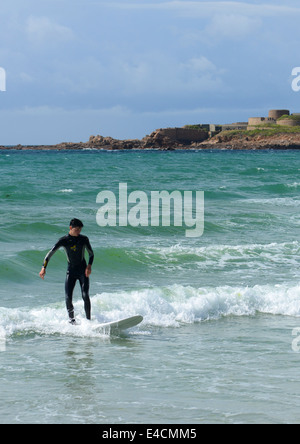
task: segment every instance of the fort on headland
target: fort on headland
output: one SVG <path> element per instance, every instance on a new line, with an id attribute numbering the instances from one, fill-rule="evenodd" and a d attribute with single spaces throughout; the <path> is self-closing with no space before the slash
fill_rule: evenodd
<path id="1" fill-rule="evenodd" d="M 257 150 L 260 144 L 268 147 L 270 146 L 286 148 L 300 148 L 300 113 L 291 114 L 289 109 L 274 109 L 270 110 L 267 117 L 250 117 L 247 122 L 240 122 L 225 124 L 203 124 L 187 125 L 181 128 L 161 128 L 153 132 L 150 136 L 146 136 L 143 140 L 145 148 L 158 145 L 162 147 L 172 146 L 176 148 L 181 145 L 204 148 L 219 143 L 224 145 L 229 148 L 238 148 L 238 144 L 244 148 L 249 149 L 247 142 L 255 142 Z M 294 127 L 299 127 L 299 130 Z M 229 141 L 233 143 L 228 144 Z"/>
<path id="2" fill-rule="evenodd" d="M 267 129 L 276 125 L 291 127 L 300 126 L 300 113 L 290 114 L 290 110 L 284 109 L 279 110 L 270 110 L 268 116 L 269 117 L 250 117 L 247 122 L 240 122 L 225 124 L 203 124 L 187 125 L 181 128 L 171 128 L 159 129 L 152 133 L 152 137 L 157 139 L 166 137 L 174 141 L 186 143 L 202 142 L 213 137 L 222 132 L 235 130 L 240 131 L 250 131 L 256 129 Z"/>
<path id="3" fill-rule="evenodd" d="M 256 128 L 257 126 L 264 127 L 271 125 L 277 125 L 291 127 L 300 126 L 300 113 L 290 114 L 290 110 L 270 110 L 268 117 L 253 117 L 249 118 L 248 123 L 247 129 L 250 130 Z"/>

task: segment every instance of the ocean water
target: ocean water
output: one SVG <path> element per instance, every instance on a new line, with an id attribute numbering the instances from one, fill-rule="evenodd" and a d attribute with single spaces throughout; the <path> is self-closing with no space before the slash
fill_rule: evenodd
<path id="1" fill-rule="evenodd" d="M 298 423 L 300 416 L 300 283 L 299 279 L 300 223 L 300 159 L 298 151 L 234 151 L 162 152 L 155 151 L 111 152 L 87 150 L 79 152 L 31 151 L 0 151 L 0 249 L 0 423 L 151 423 L 184 424 L 221 423 Z M 200 238 L 186 238 L 184 226 L 130 226 L 100 227 L 96 221 L 98 192 L 105 190 L 113 191 L 117 197 L 119 183 L 128 183 L 128 192 L 142 191 L 150 195 L 150 191 L 205 191 L 204 233 Z M 64 300 L 65 254 L 62 250 L 53 255 L 44 282 L 38 276 L 45 255 L 57 239 L 68 232 L 68 221 L 74 217 L 82 219 L 95 252 L 91 282 L 92 322 L 85 320 L 82 299 L 77 285 L 74 295 L 76 316 L 80 324 L 75 327 L 68 324 Z M 139 326 L 117 335 L 92 329 L 97 323 L 129 316 L 141 313 L 145 320 Z"/>

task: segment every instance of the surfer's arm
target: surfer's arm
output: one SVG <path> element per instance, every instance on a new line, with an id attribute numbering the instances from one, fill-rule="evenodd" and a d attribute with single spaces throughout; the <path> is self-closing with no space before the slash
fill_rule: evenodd
<path id="1" fill-rule="evenodd" d="M 89 240 L 87 237 L 86 242 L 86 248 L 89 256 L 89 260 L 88 265 L 91 266 L 92 266 L 94 259 L 94 253 Z"/>
<path id="2" fill-rule="evenodd" d="M 92 266 L 94 259 L 94 253 L 89 240 L 87 237 L 86 244 L 86 248 L 89 255 L 89 261 L 87 266 L 86 269 L 85 273 L 86 277 L 89 277 L 92 272 Z"/>
<path id="3" fill-rule="evenodd" d="M 44 260 L 42 268 L 40 273 L 39 274 L 42 279 L 44 279 L 46 273 L 46 269 L 49 262 L 51 258 L 54 254 L 62 245 L 62 240 L 60 239 L 47 254 Z"/>

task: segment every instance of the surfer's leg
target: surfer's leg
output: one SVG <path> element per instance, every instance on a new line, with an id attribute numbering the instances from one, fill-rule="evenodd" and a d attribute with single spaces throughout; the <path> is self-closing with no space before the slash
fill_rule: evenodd
<path id="1" fill-rule="evenodd" d="M 74 319 L 74 308 L 72 302 L 73 293 L 75 286 L 76 282 L 76 278 L 70 274 L 68 270 L 66 277 L 65 286 L 65 294 L 66 306 L 69 316 L 70 319 Z"/>
<path id="2" fill-rule="evenodd" d="M 80 281 L 82 296 L 84 303 L 84 307 L 86 315 L 86 317 L 89 321 L 91 318 L 91 305 L 89 295 L 89 278 L 86 277 L 85 274 L 82 274 L 79 279 Z"/>

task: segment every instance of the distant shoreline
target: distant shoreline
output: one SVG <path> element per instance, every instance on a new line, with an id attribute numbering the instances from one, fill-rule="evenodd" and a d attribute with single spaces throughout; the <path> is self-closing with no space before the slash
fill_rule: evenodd
<path id="1" fill-rule="evenodd" d="M 283 130 L 275 133 L 267 133 L 263 130 L 250 131 L 224 131 L 213 137 L 202 142 L 187 143 L 181 140 L 173 140 L 161 134 L 161 130 L 157 130 L 149 136 L 139 139 L 118 140 L 110 137 L 96 136 L 91 136 L 88 142 L 65 142 L 53 145 L 26 145 L 0 146 L 0 150 L 16 150 L 20 151 L 31 150 L 51 150 L 55 151 L 76 150 L 83 150 L 90 149 L 108 151 L 137 150 L 151 150 L 151 149 L 163 151 L 186 150 L 228 150 L 266 150 L 270 149 L 277 150 L 300 150 L 300 133 L 291 131 L 287 132 Z"/>

